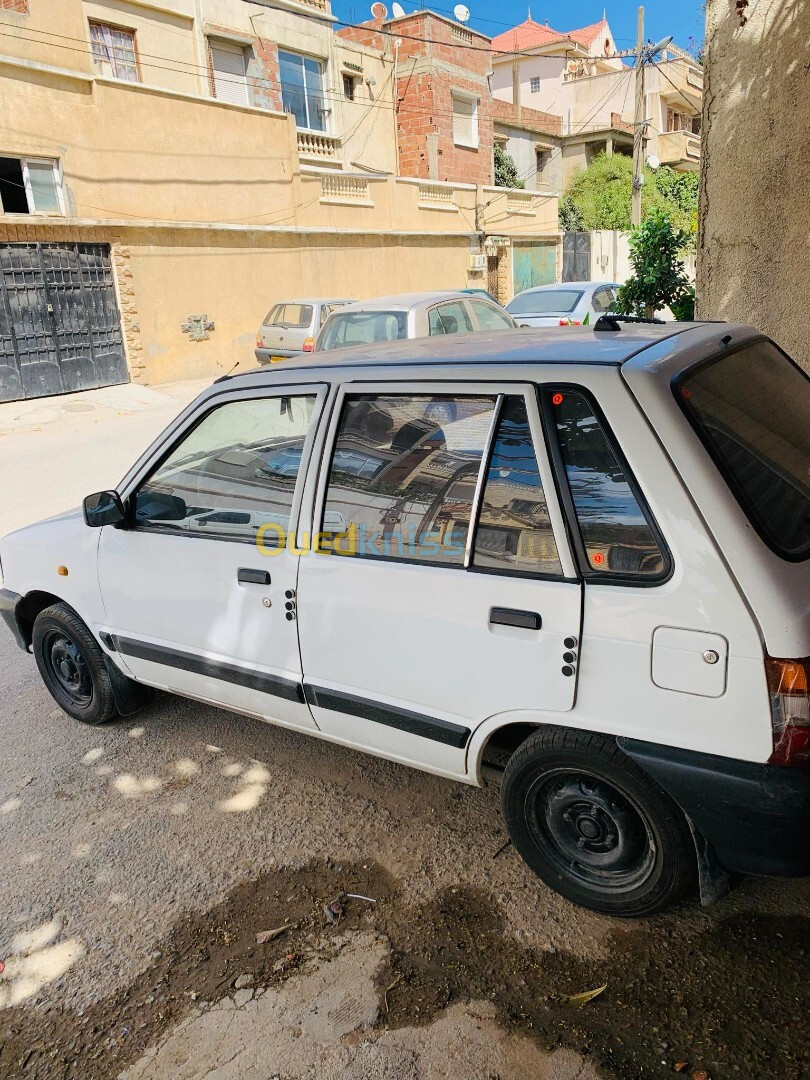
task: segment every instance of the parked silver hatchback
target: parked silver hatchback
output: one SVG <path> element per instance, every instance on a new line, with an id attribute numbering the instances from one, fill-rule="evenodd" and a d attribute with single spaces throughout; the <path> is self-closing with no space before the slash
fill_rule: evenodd
<path id="1" fill-rule="evenodd" d="M 459 292 L 434 292 L 390 295 L 352 304 L 332 314 L 326 322 L 316 342 L 315 351 L 319 352 L 348 347 L 373 344 L 397 340 L 489 330 L 515 329 L 516 324 L 510 315 L 497 304 L 484 298 Z"/>
<path id="2" fill-rule="evenodd" d="M 315 341 L 321 328 L 332 311 L 353 302 L 347 299 L 304 298 L 277 303 L 268 311 L 257 333 L 255 354 L 259 364 L 264 365 L 314 351 Z"/>

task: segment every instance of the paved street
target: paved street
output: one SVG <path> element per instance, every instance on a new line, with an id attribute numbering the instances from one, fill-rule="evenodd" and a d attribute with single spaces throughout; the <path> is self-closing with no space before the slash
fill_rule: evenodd
<path id="1" fill-rule="evenodd" d="M 194 702 L 166 697 L 136 718 L 92 730 L 66 718 L 47 695 L 33 665 L 5 633 L 0 636 L 0 955 L 0 1077 L 101 1079 L 124 1074 L 132 1080 L 278 1078 L 589 1080 L 599 1077 L 799 1077 L 809 1075 L 806 1041 L 810 882 L 743 881 L 713 909 L 694 904 L 646 922 L 623 923 L 577 910 L 536 881 L 505 841 L 496 788 L 471 789 Z M 132 459 L 198 388 L 178 384 L 153 391 L 120 390 L 60 399 L 60 410 L 84 402 L 90 410 L 11 415 L 18 407 L 0 406 L 0 531 L 71 506 L 85 493 L 115 482 Z M 568 998 L 606 984 L 604 992 L 583 1006 Z"/>

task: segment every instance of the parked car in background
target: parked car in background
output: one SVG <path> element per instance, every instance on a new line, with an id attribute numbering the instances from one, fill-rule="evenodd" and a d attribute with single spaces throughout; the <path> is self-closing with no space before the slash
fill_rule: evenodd
<path id="1" fill-rule="evenodd" d="M 354 301 L 347 299 L 304 298 L 277 303 L 269 310 L 257 333 L 255 355 L 260 365 L 279 361 L 314 350 L 315 341 L 321 328 L 331 312 Z"/>
<path id="2" fill-rule="evenodd" d="M 460 292 L 425 292 L 392 295 L 352 304 L 332 314 L 326 322 L 316 342 L 315 351 L 320 352 L 339 348 L 373 344 L 402 339 L 490 330 L 514 329 L 516 324 L 503 308 L 492 301 Z"/>
<path id="3" fill-rule="evenodd" d="M 506 305 L 506 309 L 520 326 L 542 327 L 592 324 L 602 315 L 610 311 L 615 301 L 620 284 L 601 282 L 570 282 L 532 288 L 519 293 Z"/>

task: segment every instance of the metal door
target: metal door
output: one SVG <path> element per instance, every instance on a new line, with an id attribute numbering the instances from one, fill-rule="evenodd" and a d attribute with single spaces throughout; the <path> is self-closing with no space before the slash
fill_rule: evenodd
<path id="1" fill-rule="evenodd" d="M 557 249 L 555 243 L 541 243 L 539 244 L 516 244 L 513 248 L 513 273 L 515 294 L 532 287 L 554 283 L 556 279 L 556 265 Z"/>
<path id="2" fill-rule="evenodd" d="M 129 381 L 108 245 L 94 244 L 0 244 L 0 402 L 89 389 Z"/>
<path id="3" fill-rule="evenodd" d="M 563 239 L 563 265 L 562 282 L 581 281 L 591 280 L 590 260 L 591 256 L 591 237 L 589 232 L 565 232 Z"/>

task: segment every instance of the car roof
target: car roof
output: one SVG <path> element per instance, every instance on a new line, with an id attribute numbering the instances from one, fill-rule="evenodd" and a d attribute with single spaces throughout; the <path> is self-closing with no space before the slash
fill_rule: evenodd
<path id="1" fill-rule="evenodd" d="M 315 298 L 309 297 L 297 297 L 289 299 L 277 301 L 273 303 L 273 307 L 285 304 L 307 304 L 309 305 L 335 303 L 339 302 L 346 304 L 356 302 L 344 297 L 319 297 Z"/>
<path id="2" fill-rule="evenodd" d="M 349 311 L 378 311 L 407 310 L 422 303 L 432 302 L 447 299 L 466 299 L 465 293 L 455 290 L 448 290 L 444 291 L 429 291 L 395 294 L 354 302 L 347 307 Z"/>
<path id="3" fill-rule="evenodd" d="M 554 283 L 541 286 L 530 287 L 515 296 L 522 295 L 526 293 L 544 292 L 547 291 L 551 292 L 556 291 L 575 289 L 582 289 L 604 287 L 614 287 L 620 283 L 609 281 L 571 281 L 562 283 Z"/>

